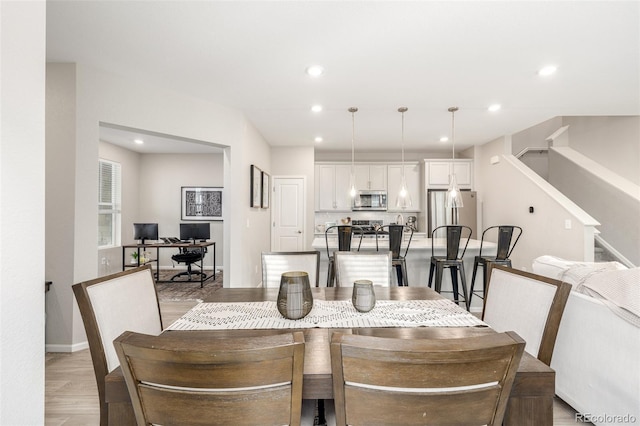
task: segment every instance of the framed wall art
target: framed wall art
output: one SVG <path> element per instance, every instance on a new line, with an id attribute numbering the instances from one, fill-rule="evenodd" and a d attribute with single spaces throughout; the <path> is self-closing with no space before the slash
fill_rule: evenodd
<path id="1" fill-rule="evenodd" d="M 250 207 L 261 208 L 262 188 L 262 171 L 256 165 L 251 165 L 251 179 L 250 177 L 251 185 L 251 192 Z"/>
<path id="2" fill-rule="evenodd" d="M 181 220 L 223 220 L 223 187 L 181 187 Z"/>
<path id="3" fill-rule="evenodd" d="M 270 196 L 270 176 L 267 172 L 262 172 L 262 190 L 261 207 L 267 209 L 269 208 Z"/>

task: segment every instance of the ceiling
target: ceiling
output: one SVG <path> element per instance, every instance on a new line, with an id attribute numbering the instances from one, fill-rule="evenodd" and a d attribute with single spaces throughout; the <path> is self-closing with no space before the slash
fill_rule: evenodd
<path id="1" fill-rule="evenodd" d="M 382 152 L 399 149 L 402 131 L 399 107 L 406 105 L 404 142 L 407 152 L 451 152 L 451 142 L 439 142 L 451 132 L 450 106 L 460 107 L 454 118 L 456 151 L 519 131 L 558 115 L 640 115 L 640 2 L 632 1 L 291 1 L 47 1 L 47 61 L 82 63 L 241 110 L 272 146 L 314 146 L 317 151 L 351 151 L 352 118 L 347 109 L 352 106 L 360 108 L 355 115 L 355 149 Z M 325 73 L 317 79 L 307 76 L 304 69 L 313 64 L 324 66 Z M 543 79 L 536 72 L 547 64 L 557 65 L 557 73 Z M 313 113 L 310 109 L 313 104 L 323 104 L 323 112 Z M 486 107 L 496 103 L 502 105 L 498 112 L 489 112 Z M 317 135 L 324 139 L 319 144 L 313 141 Z"/>

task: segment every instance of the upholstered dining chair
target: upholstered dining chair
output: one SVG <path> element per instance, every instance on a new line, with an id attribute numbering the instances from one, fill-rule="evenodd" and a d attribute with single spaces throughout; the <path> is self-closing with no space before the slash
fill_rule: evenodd
<path id="1" fill-rule="evenodd" d="M 108 425 L 108 407 L 105 401 L 105 376 L 119 366 L 119 361 L 112 341 L 126 330 L 130 330 L 155 335 L 162 333 L 162 320 L 151 265 L 147 265 L 77 284 L 72 286 L 84 324 L 94 369 L 100 403 L 100 426 Z"/>
<path id="2" fill-rule="evenodd" d="M 328 259 L 327 287 L 333 286 L 335 279 L 335 263 L 334 252 L 332 252 L 330 248 L 329 237 L 336 233 L 337 233 L 338 251 L 351 251 L 352 247 L 352 239 L 356 238 L 358 243 L 356 251 L 360 250 L 364 232 L 361 226 L 353 225 L 338 225 L 326 228 L 325 233 L 325 240 Z"/>
<path id="3" fill-rule="evenodd" d="M 385 252 L 335 252 L 336 285 L 339 287 L 352 287 L 355 280 L 371 280 L 374 285 L 390 287 L 392 266 L 392 251 Z"/>
<path id="4" fill-rule="evenodd" d="M 300 271 L 307 272 L 311 286 L 319 287 L 319 271 L 320 255 L 319 251 L 298 251 L 296 252 L 263 252 L 261 256 L 262 260 L 262 285 L 266 288 L 273 287 L 278 288 L 280 285 L 281 276 L 284 272 L 293 271 Z"/>
<path id="5" fill-rule="evenodd" d="M 392 252 L 392 266 L 396 271 L 397 280 L 398 286 L 408 286 L 408 281 L 406 263 L 406 259 L 413 235 L 414 231 L 412 227 L 404 225 L 384 225 L 376 230 L 376 250 L 379 251 L 381 246 L 380 241 L 383 241 L 380 237 L 384 232 L 388 232 L 388 247 L 384 247 Z M 404 249 L 404 253 L 401 253 L 401 248 L 405 233 L 408 235 L 407 243 Z"/>
<path id="6" fill-rule="evenodd" d="M 456 304 L 463 302 L 467 310 L 469 310 L 469 298 L 467 293 L 466 276 L 464 266 L 464 257 L 472 232 L 471 227 L 460 225 L 444 225 L 436 228 L 432 231 L 431 238 L 431 249 L 430 268 L 428 285 L 431 289 L 433 279 L 435 275 L 435 291 L 439 293 L 449 293 L 441 290 L 443 277 L 444 269 L 449 269 L 451 276 L 453 298 Z M 436 240 L 443 232 L 445 233 L 446 251 L 444 256 L 435 256 L 435 248 Z M 461 283 L 460 288 L 458 284 L 458 275 L 459 273 Z M 462 293 L 458 290 L 462 287 Z"/>
<path id="7" fill-rule="evenodd" d="M 524 348 L 524 342 L 514 331 L 457 339 L 402 339 L 334 333 L 331 340 L 331 356 L 336 422 L 337 426 L 350 425 L 385 425 L 392 424 L 415 425 L 501 425 L 514 379 Z"/>
<path id="8" fill-rule="evenodd" d="M 154 424 L 197 425 L 215 424 L 228 425 L 299 425 L 301 417 L 303 373 L 305 346 L 303 332 L 297 332 L 256 337 L 216 339 L 165 339 L 139 333 L 125 332 L 114 341 L 137 421 L 138 426 Z"/>
<path id="9" fill-rule="evenodd" d="M 510 258 L 512 252 L 522 234 L 522 227 L 511 225 L 500 225 L 486 228 L 482 233 L 480 247 L 478 255 L 474 259 L 474 264 L 470 289 L 469 293 L 470 305 L 474 294 L 484 300 L 485 293 L 484 289 L 488 280 L 488 272 L 490 264 L 498 264 L 510 267 L 512 266 Z M 482 253 L 484 243 L 490 236 L 495 237 L 497 244 L 495 255 L 487 255 L 485 249 L 485 254 Z M 481 289 L 475 291 L 475 283 L 477 271 L 480 266 L 483 271 L 483 284 Z"/>
<path id="10" fill-rule="evenodd" d="M 557 334 L 564 310 L 571 288 L 570 284 L 531 273 L 510 268 L 501 265 L 493 264 L 490 268 L 482 319 L 496 331 L 515 330 L 526 342 L 526 351 L 546 364 L 550 365 Z"/>

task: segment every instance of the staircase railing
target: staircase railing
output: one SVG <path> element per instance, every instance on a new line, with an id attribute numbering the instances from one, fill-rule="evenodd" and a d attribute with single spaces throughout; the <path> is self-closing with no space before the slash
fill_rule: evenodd
<path id="1" fill-rule="evenodd" d="M 603 239 L 600 235 L 596 234 L 594 237 L 594 242 L 596 247 L 600 247 L 607 254 L 608 258 L 612 259 L 619 262 L 629 268 L 633 268 L 636 266 L 623 255 L 612 246 Z"/>

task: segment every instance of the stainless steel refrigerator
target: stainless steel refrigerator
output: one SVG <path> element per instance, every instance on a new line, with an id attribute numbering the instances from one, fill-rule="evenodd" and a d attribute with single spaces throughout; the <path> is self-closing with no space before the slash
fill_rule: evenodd
<path id="1" fill-rule="evenodd" d="M 455 209 L 446 207 L 446 190 L 428 190 L 428 204 L 427 208 L 428 216 L 428 228 L 429 236 L 436 227 L 444 225 L 450 225 L 455 223 L 468 226 L 472 229 L 472 238 L 477 239 L 478 237 L 476 230 L 477 224 L 477 196 L 475 191 L 466 190 L 462 190 L 461 194 L 463 202 L 463 207 Z"/>

